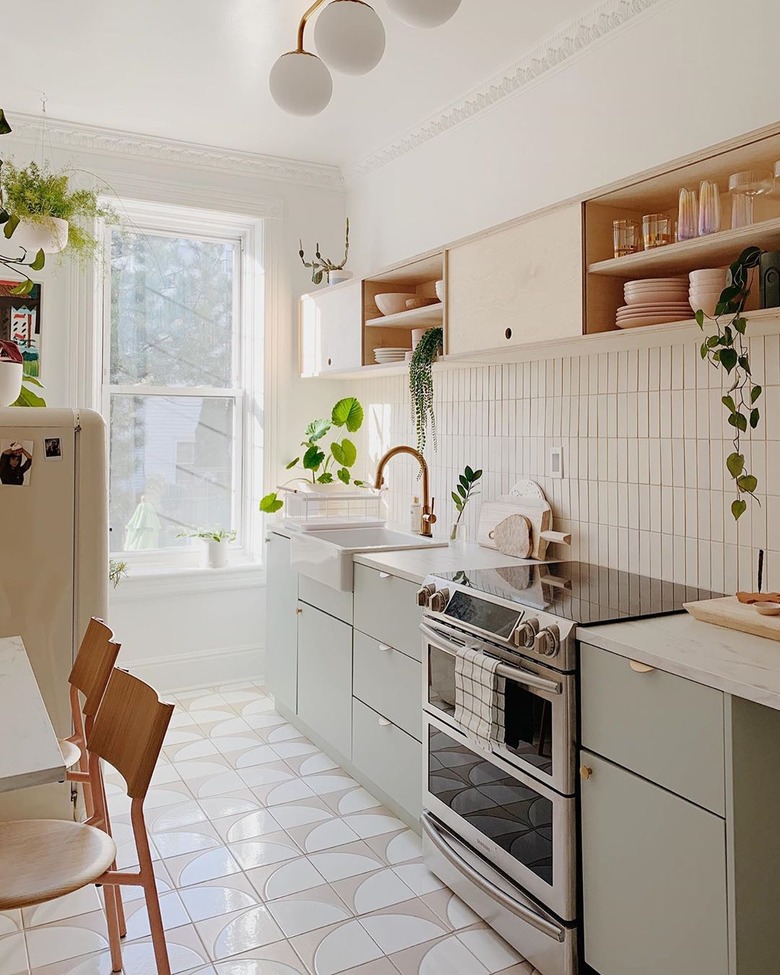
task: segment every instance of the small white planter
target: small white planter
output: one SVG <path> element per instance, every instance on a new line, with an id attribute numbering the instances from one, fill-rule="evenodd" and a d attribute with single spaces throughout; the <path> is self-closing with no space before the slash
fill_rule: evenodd
<path id="1" fill-rule="evenodd" d="M 207 551 L 208 567 L 213 568 L 222 568 L 226 566 L 227 562 L 229 542 L 225 541 L 218 542 L 209 540 L 207 543 Z"/>
<path id="2" fill-rule="evenodd" d="M 19 397 L 21 391 L 23 372 L 23 363 L 4 361 L 0 361 L 0 406 L 11 406 Z"/>
<path id="3" fill-rule="evenodd" d="M 350 271 L 342 269 L 328 271 L 328 284 L 332 286 L 339 283 L 353 279 L 353 273 Z"/>
<path id="4" fill-rule="evenodd" d="M 68 241 L 69 225 L 67 221 L 54 217 L 39 221 L 22 219 L 10 239 L 10 243 L 26 249 L 29 255 L 33 256 L 41 249 L 46 253 L 56 253 L 64 249 Z"/>

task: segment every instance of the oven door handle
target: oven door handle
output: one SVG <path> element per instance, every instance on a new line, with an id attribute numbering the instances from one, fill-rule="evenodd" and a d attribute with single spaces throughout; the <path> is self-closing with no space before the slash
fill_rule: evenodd
<path id="1" fill-rule="evenodd" d="M 459 872 L 492 899 L 496 901 L 504 908 L 518 918 L 532 926 L 548 937 L 561 943 L 565 940 L 565 930 L 511 897 L 479 872 L 445 839 L 427 814 L 423 813 L 421 817 L 421 825 L 423 833 L 441 855 Z"/>
<path id="2" fill-rule="evenodd" d="M 553 694 L 561 694 L 561 685 L 557 682 L 548 680 L 530 672 L 506 664 L 500 663 L 495 670 L 498 675 L 522 685 L 543 690 Z M 438 649 L 455 657 L 460 648 L 450 642 L 436 629 L 422 621 L 419 626 L 427 641 Z M 470 649 L 479 650 L 478 645 L 471 645 Z"/>

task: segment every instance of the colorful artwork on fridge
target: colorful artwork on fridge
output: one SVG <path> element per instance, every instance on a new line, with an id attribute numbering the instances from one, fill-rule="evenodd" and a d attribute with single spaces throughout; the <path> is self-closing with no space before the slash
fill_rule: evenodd
<path id="1" fill-rule="evenodd" d="M 19 282 L 0 280 L 0 340 L 14 341 L 22 352 L 25 374 L 37 378 L 40 373 L 41 310 L 41 284 L 35 284 L 30 294 L 26 296 L 12 295 L 11 290 Z"/>

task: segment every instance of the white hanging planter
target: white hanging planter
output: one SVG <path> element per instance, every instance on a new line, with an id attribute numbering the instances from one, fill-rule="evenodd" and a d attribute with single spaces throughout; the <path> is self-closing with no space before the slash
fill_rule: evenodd
<path id="1" fill-rule="evenodd" d="M 208 566 L 211 568 L 222 568 L 226 566 L 228 554 L 228 541 L 219 541 L 207 540 L 207 550 Z"/>
<path id="2" fill-rule="evenodd" d="M 9 406 L 16 402 L 21 392 L 23 372 L 23 364 L 11 361 L 4 360 L 0 360 L 0 407 Z"/>
<path id="3" fill-rule="evenodd" d="M 47 254 L 58 253 L 66 247 L 68 241 L 69 225 L 68 221 L 58 218 L 49 217 L 39 220 L 21 219 L 9 241 L 16 246 L 25 248 L 28 254 L 32 256 L 42 249 Z"/>

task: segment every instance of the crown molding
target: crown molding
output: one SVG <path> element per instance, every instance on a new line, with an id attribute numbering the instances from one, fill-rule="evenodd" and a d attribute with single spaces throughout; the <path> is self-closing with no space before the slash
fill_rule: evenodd
<path id="1" fill-rule="evenodd" d="M 344 166 L 344 175 L 348 183 L 370 174 L 442 134 L 493 108 L 500 102 L 537 83 L 547 74 L 553 72 L 609 35 L 623 28 L 633 19 L 670 0 L 605 0 L 570 21 L 513 62 L 391 143 L 364 157 L 355 164 Z"/>
<path id="2" fill-rule="evenodd" d="M 344 182 L 340 169 L 336 166 L 226 149 L 167 139 L 155 138 L 118 130 L 75 123 L 46 116 L 46 143 L 56 149 L 83 151 L 114 156 L 140 158 L 181 166 L 247 175 L 269 180 L 343 190 Z M 14 138 L 27 142 L 37 142 L 41 135 L 41 116 L 7 110 L 6 114 L 12 125 Z"/>

